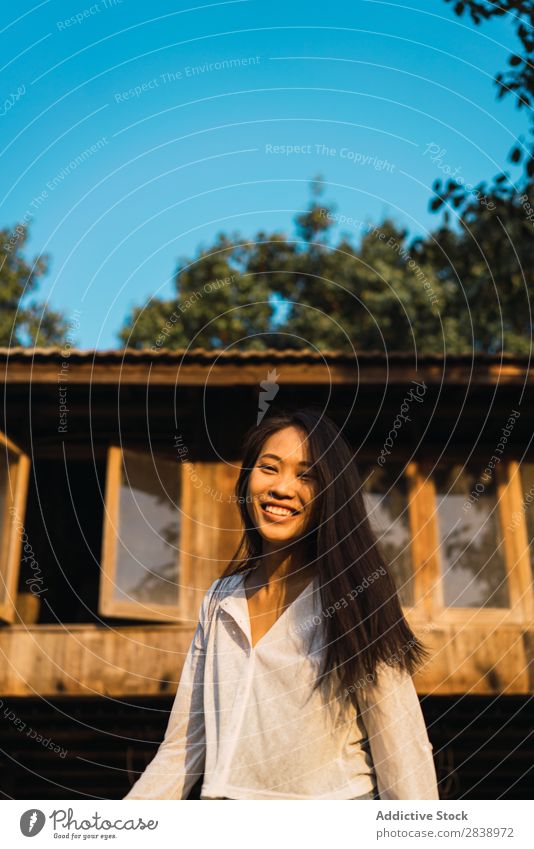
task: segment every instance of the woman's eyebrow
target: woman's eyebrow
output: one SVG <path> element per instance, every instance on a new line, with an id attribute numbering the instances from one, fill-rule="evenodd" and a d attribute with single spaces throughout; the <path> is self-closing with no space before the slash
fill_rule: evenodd
<path id="1" fill-rule="evenodd" d="M 282 458 L 281 458 L 277 455 L 270 453 L 266 453 L 261 455 L 258 459 L 267 458 L 271 458 L 281 462 L 283 462 Z M 313 465 L 310 461 L 302 460 L 300 461 L 299 461 L 298 465 L 302 465 L 311 466 Z"/>

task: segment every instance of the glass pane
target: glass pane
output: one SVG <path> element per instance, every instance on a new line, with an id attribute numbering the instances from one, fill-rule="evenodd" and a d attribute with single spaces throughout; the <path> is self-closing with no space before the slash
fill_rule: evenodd
<path id="1" fill-rule="evenodd" d="M 179 503 L 180 493 L 180 463 L 126 450 L 124 454 L 124 460 L 120 490 L 119 521 L 114 598 L 119 601 L 127 601 L 174 605 L 178 604 L 178 580 L 180 521 Z"/>
<path id="2" fill-rule="evenodd" d="M 520 467 L 522 494 L 522 500 L 521 511 L 525 513 L 531 566 L 534 571 L 534 464 L 528 463 L 522 463 Z M 512 518 L 514 526 L 518 523 L 520 517 L 514 514 Z"/>
<path id="3" fill-rule="evenodd" d="M 406 480 L 400 467 L 378 468 L 358 464 L 363 484 L 363 494 L 371 525 L 377 536 L 380 549 L 396 583 L 401 603 L 405 606 L 414 606 L 413 570 L 411 552 L 411 531 L 409 523 L 408 502 Z"/>
<path id="4" fill-rule="evenodd" d="M 509 602 L 503 541 L 497 504 L 494 478 L 487 480 L 481 476 L 478 469 L 466 469 L 457 464 L 449 470 L 439 469 L 435 471 L 437 513 L 440 536 L 440 559 L 443 582 L 444 603 L 448 606 L 471 607 L 509 607 Z"/>

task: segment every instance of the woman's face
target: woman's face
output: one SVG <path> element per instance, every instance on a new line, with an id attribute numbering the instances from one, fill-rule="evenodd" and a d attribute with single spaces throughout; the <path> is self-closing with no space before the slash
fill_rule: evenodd
<path id="1" fill-rule="evenodd" d="M 304 535 L 309 528 L 314 496 L 317 490 L 317 480 L 307 452 L 306 434 L 291 426 L 278 431 L 269 437 L 264 443 L 249 477 L 247 505 L 252 521 L 265 541 L 276 545 L 288 543 Z"/>

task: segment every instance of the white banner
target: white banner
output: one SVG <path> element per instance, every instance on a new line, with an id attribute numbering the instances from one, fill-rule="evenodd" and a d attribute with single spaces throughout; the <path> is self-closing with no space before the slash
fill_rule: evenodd
<path id="1" fill-rule="evenodd" d="M 37 801 L 33 802 L 5 800 L 1 809 L 3 813 L 2 846 L 9 847 L 28 846 L 30 839 L 35 838 L 35 847 L 56 846 L 68 841 L 80 844 L 155 847 L 162 849 L 183 847 L 187 840 L 189 849 L 226 846 L 237 849 L 283 849 L 294 846 L 318 849 L 337 843 L 342 847 L 406 847 L 410 849 L 506 846 L 515 849 L 532 849 L 534 842 L 531 817 L 527 817 L 527 801 L 472 801 L 468 802 L 406 801 L 273 801 L 268 803 L 243 799 L 236 815 L 236 806 L 222 805 L 222 800 L 214 800 L 217 807 L 200 805 L 200 800 L 170 801 Z"/>

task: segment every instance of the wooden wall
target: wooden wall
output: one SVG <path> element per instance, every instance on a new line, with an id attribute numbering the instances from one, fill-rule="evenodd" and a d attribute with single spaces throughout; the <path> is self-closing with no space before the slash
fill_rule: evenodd
<path id="1" fill-rule="evenodd" d="M 120 627 L 110 631 L 94 626 L 77 625 L 68 627 L 47 625 L 43 626 L 11 626 L 0 631 L 0 695 L 5 696 L 47 696 L 62 695 L 91 696 L 154 695 L 175 692 L 183 663 L 194 630 L 183 626 L 155 625 Z M 465 628 L 458 624 L 432 628 L 418 626 L 412 622 L 415 631 L 433 652 L 431 662 L 414 678 L 418 693 L 438 695 L 463 694 L 525 694 L 534 692 L 534 630 L 514 626 Z"/>

